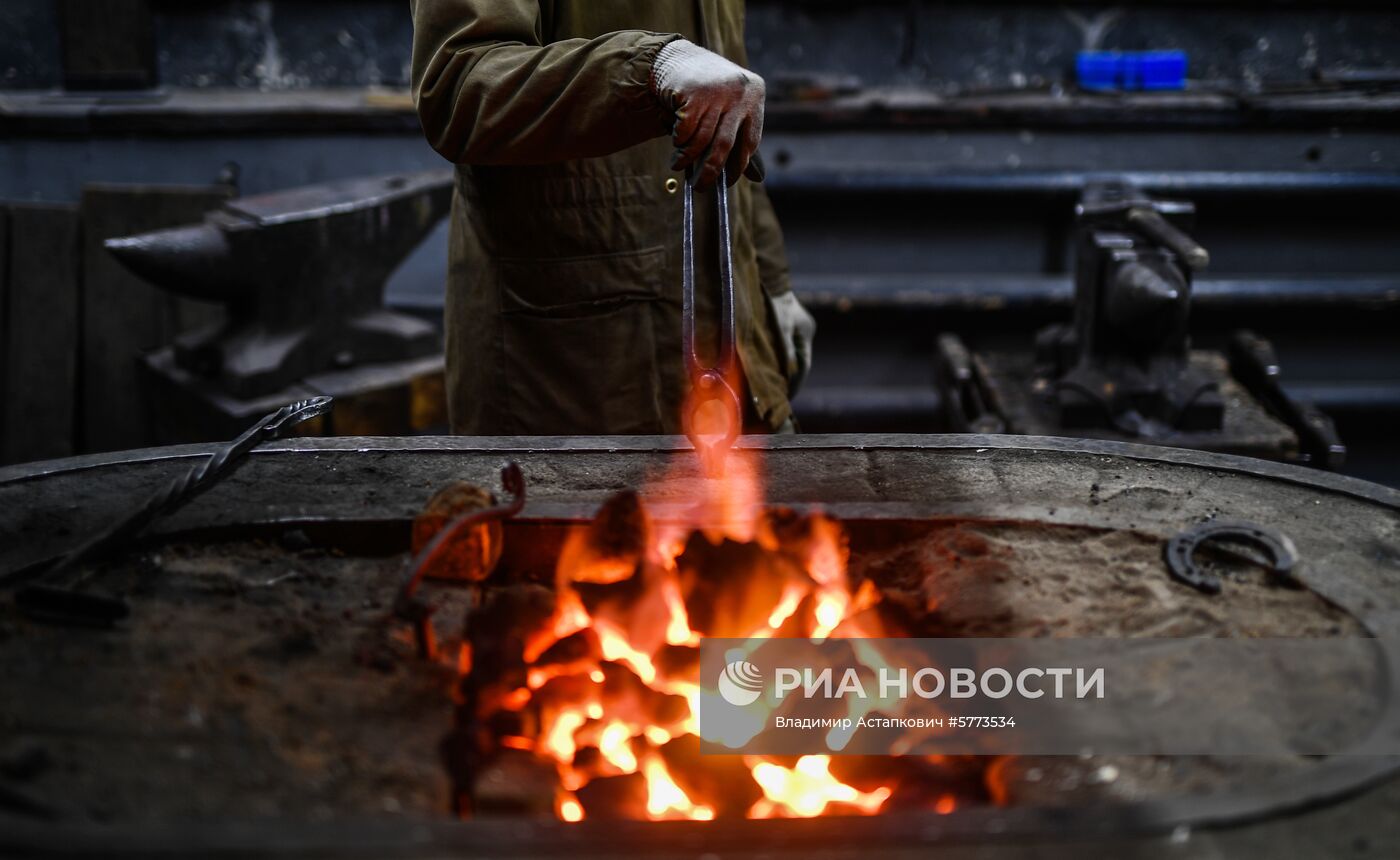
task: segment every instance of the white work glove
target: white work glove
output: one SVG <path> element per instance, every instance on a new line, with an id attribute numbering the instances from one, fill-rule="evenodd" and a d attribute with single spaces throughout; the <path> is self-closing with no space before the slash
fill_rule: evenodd
<path id="1" fill-rule="evenodd" d="M 694 164 L 698 165 L 694 183 L 697 188 L 708 188 L 715 183 L 722 168 L 728 167 L 727 178 L 731 186 L 744 173 L 755 181 L 762 181 L 761 167 L 753 160 L 762 137 L 766 88 L 761 77 L 704 48 L 683 39 L 666 44 L 659 52 L 653 66 L 651 83 L 652 91 L 677 115 L 672 138 L 678 151 L 671 167 L 676 170 L 684 170 Z"/>
<path id="2" fill-rule="evenodd" d="M 791 372 L 789 382 L 789 396 L 795 396 L 809 373 L 812 361 L 812 346 L 817 327 L 815 319 L 800 303 L 793 293 L 789 292 L 770 300 L 785 357 Z"/>

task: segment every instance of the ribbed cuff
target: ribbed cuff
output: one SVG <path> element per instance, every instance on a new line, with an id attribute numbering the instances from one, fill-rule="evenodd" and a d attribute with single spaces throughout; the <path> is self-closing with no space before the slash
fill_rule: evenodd
<path id="1" fill-rule="evenodd" d="M 699 54 L 708 53 L 705 49 L 683 38 L 666 44 L 658 53 L 652 68 L 650 86 L 652 93 L 669 105 L 672 87 L 670 80 L 673 70 L 679 65 Z"/>

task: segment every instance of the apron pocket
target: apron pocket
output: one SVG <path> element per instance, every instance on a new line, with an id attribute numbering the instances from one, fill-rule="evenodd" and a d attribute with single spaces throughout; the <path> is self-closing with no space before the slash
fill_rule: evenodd
<path id="1" fill-rule="evenodd" d="M 664 247 L 638 252 L 563 259 L 497 260 L 501 287 L 505 393 L 508 422 L 515 433 L 525 435 L 596 435 L 660 433 L 667 423 L 661 414 L 654 320 L 666 255 Z"/>

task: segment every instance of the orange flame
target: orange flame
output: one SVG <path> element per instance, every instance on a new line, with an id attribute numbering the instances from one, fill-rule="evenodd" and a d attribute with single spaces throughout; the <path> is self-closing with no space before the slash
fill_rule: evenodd
<path id="1" fill-rule="evenodd" d="M 715 816 L 714 808 L 704 805 L 694 804 L 680 787 L 675 783 L 663 762 L 656 756 L 650 756 L 645 760 L 643 772 L 647 782 L 648 793 L 647 808 L 648 815 L 655 820 L 669 819 L 712 820 Z"/>
<path id="2" fill-rule="evenodd" d="M 866 815 L 875 815 L 892 793 L 892 788 L 882 786 L 867 794 L 837 780 L 829 771 L 830 757 L 822 755 L 808 755 L 799 759 L 794 768 L 789 769 L 767 761 L 757 760 L 751 765 L 753 776 L 762 789 L 765 797 L 756 803 L 750 814 L 753 818 L 790 817 L 808 818 L 822 815 L 832 803 L 847 804 Z"/>
<path id="3" fill-rule="evenodd" d="M 771 602 L 756 607 L 754 638 L 786 635 L 863 637 L 882 634 L 867 612 L 880 598 L 871 582 L 853 589 L 847 574 L 848 553 L 844 531 L 836 520 L 820 515 L 797 519 L 800 536 L 789 536 L 762 514 L 763 489 L 757 452 L 740 449 L 729 452 L 723 480 L 695 476 L 695 464 L 685 457 L 683 484 L 694 488 L 684 515 L 650 527 L 644 557 L 637 560 L 635 545 L 626 556 L 609 557 L 605 549 L 589 545 L 585 529 L 577 529 L 567 539 L 556 569 L 556 603 L 553 618 L 543 634 L 526 639 L 527 684 L 507 696 L 503 707 L 534 713 L 533 736 L 502 739 L 504 745 L 528 749 L 554 763 L 560 777 L 554 812 L 564 822 L 586 818 L 588 793 L 577 793 L 597 777 L 639 776 L 645 782 L 645 815 L 652 819 L 711 820 L 727 798 L 695 799 L 687 793 L 669 767 L 661 748 L 680 740 L 697 740 L 700 688 L 677 655 L 696 652 L 701 636 L 692 626 L 678 563 L 696 532 L 717 547 L 723 540 L 755 544 L 774 556 L 774 564 L 791 565 L 801 573 L 759 596 Z M 833 776 L 828 755 L 804 756 L 791 768 L 758 757 L 742 759 L 763 797 L 745 812 L 751 818 L 819 816 L 828 813 L 876 815 L 894 791 L 889 785 L 863 792 Z M 590 628 L 596 638 L 597 654 L 580 662 L 543 666 L 533 665 L 553 644 Z M 645 714 L 636 702 L 653 695 L 680 709 L 663 720 Z M 622 599 L 584 599 L 600 589 L 626 589 Z M 619 676 L 636 680 L 636 693 L 619 693 Z"/>

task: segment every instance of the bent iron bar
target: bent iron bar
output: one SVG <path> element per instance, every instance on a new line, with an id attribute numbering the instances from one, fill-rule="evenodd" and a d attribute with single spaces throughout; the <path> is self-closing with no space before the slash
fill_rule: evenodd
<path id="1" fill-rule="evenodd" d="M 424 659 L 432 659 L 436 650 L 431 619 L 434 608 L 416 596 L 418 587 L 442 548 L 452 542 L 457 535 L 472 527 L 495 521 L 502 521 L 516 516 L 524 507 L 526 500 L 526 487 L 522 469 L 512 460 L 501 471 L 502 488 L 511 495 L 510 501 L 487 509 L 464 514 L 443 526 L 426 546 L 409 562 L 406 574 L 395 602 L 394 616 L 413 625 L 419 654 Z"/>
<path id="2" fill-rule="evenodd" d="M 692 170 L 684 184 L 683 203 L 683 353 L 692 392 L 684 417 L 684 432 L 699 455 L 706 474 L 711 478 L 723 477 L 725 458 L 740 433 L 741 419 L 740 401 L 730 382 L 738 367 L 735 329 L 734 286 L 726 169 L 721 169 L 717 182 L 720 253 L 719 343 L 716 364 L 706 366 L 696 349 L 696 320 Z M 711 402 L 719 403 L 723 407 L 726 420 L 725 434 L 718 439 L 708 440 L 695 421 L 701 407 Z"/>

